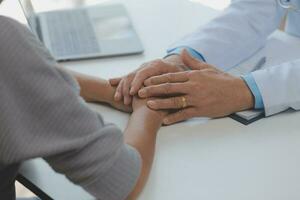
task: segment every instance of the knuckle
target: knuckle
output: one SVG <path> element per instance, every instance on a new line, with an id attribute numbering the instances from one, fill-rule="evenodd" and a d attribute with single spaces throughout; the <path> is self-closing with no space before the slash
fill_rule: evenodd
<path id="1" fill-rule="evenodd" d="M 131 72 L 122 77 L 123 79 L 127 79 L 133 75 L 134 73 L 135 72 Z"/>
<path id="2" fill-rule="evenodd" d="M 161 100 L 155 100 L 153 106 L 155 109 L 164 109 L 168 107 L 168 105 L 165 101 Z"/>
<path id="3" fill-rule="evenodd" d="M 136 77 L 139 77 L 143 72 L 143 70 L 140 70 L 136 72 Z"/>
<path id="4" fill-rule="evenodd" d="M 136 73 L 135 71 L 134 73 L 130 73 L 127 77 L 127 79 L 131 80 L 132 79 L 135 77 Z"/>
<path id="5" fill-rule="evenodd" d="M 193 71 L 188 71 L 187 70 L 186 75 L 188 78 L 192 78 L 194 76 L 195 72 Z"/>
<path id="6" fill-rule="evenodd" d="M 164 64 L 164 61 L 161 59 L 156 59 L 156 63 L 159 64 Z"/>
<path id="7" fill-rule="evenodd" d="M 152 85 L 155 84 L 155 81 L 153 77 L 147 79 L 148 84 Z"/>
<path id="8" fill-rule="evenodd" d="M 173 77 L 174 76 L 170 73 L 168 73 L 167 75 L 166 73 L 167 82 L 171 82 Z"/>
<path id="9" fill-rule="evenodd" d="M 138 73 L 138 77 L 143 78 L 145 78 L 149 76 L 149 74 L 152 74 L 154 70 L 152 68 L 148 67 L 149 68 L 145 68 L 139 71 Z"/>
<path id="10" fill-rule="evenodd" d="M 146 96 L 150 96 L 154 94 L 155 94 L 155 88 L 153 87 L 148 87 L 150 88 L 146 88 L 144 94 L 145 92 Z"/>
<path id="11" fill-rule="evenodd" d="M 166 64 L 162 59 L 157 59 L 159 60 L 155 60 L 153 64 L 153 68 L 160 73 L 163 73 L 167 70 L 165 69 L 167 65 Z"/>
<path id="12" fill-rule="evenodd" d="M 143 74 L 145 77 L 149 77 L 153 75 L 154 73 L 155 75 L 156 69 L 152 68 L 148 68 L 143 71 Z"/>
<path id="13" fill-rule="evenodd" d="M 143 70 L 141 71 L 139 71 L 136 73 L 135 80 L 139 81 L 142 80 L 145 74 L 145 71 Z"/>
<path id="14" fill-rule="evenodd" d="M 142 64 L 138 70 L 140 70 L 144 68 L 146 68 L 152 65 L 153 62 L 151 60 L 150 62 L 146 62 Z"/>
<path id="15" fill-rule="evenodd" d="M 167 94 L 171 92 L 171 84 L 170 83 L 166 83 L 164 88 L 164 92 Z"/>
<path id="16" fill-rule="evenodd" d="M 157 66 L 155 67 L 160 66 L 161 66 L 163 62 L 161 59 L 157 59 L 152 61 L 152 66 Z"/>
<path id="17" fill-rule="evenodd" d="M 174 97 L 172 97 L 171 100 L 174 107 L 178 108 L 179 106 L 178 102 L 178 98 Z"/>
<path id="18" fill-rule="evenodd" d="M 152 77 L 154 78 L 151 78 L 151 84 L 155 85 L 156 84 L 160 83 L 160 78 L 156 77 Z"/>

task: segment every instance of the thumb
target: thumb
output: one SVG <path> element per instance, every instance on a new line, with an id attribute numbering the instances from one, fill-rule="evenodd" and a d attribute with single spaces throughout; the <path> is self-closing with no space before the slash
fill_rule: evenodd
<path id="1" fill-rule="evenodd" d="M 181 57 L 182 61 L 184 64 L 186 66 L 192 70 L 200 70 L 209 68 L 211 67 L 207 64 L 199 60 L 198 60 L 190 55 L 186 49 L 184 49 L 181 54 Z"/>

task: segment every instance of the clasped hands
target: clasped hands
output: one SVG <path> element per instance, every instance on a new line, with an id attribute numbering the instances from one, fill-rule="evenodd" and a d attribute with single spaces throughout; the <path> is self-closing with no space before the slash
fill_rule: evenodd
<path id="1" fill-rule="evenodd" d="M 156 60 L 143 64 L 140 68 L 124 77 L 116 78 L 109 80 L 110 84 L 117 88 L 113 99 L 117 102 L 123 101 L 124 105 L 131 106 L 133 96 L 137 96 L 147 101 L 147 105 L 150 109 L 160 111 L 167 111 L 168 115 L 164 118 L 163 122 L 166 126 L 172 124 L 195 117 L 207 117 L 214 118 L 223 117 L 235 112 L 248 109 L 253 108 L 254 100 L 251 92 L 245 82 L 240 77 L 236 77 L 219 70 L 215 67 L 206 63 L 199 61 L 191 56 L 184 50 L 181 55 L 174 55 L 162 60 Z"/>

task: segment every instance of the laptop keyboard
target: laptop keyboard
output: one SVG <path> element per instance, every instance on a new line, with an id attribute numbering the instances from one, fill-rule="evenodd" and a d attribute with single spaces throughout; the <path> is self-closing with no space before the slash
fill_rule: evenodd
<path id="1" fill-rule="evenodd" d="M 83 55 L 95 53 L 99 53 L 100 51 L 99 44 L 89 17 L 85 10 L 70 10 L 72 11 L 67 11 L 51 13 L 47 14 L 46 20 L 47 20 L 48 31 L 50 39 L 52 51 L 55 57 Z"/>

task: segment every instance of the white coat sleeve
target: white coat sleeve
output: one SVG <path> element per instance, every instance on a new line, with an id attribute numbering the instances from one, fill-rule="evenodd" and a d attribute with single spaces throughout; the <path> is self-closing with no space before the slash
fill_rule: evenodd
<path id="1" fill-rule="evenodd" d="M 265 110 L 265 115 L 268 116 L 284 111 L 290 108 L 296 110 L 300 110 L 300 83 L 299 85 L 300 77 L 300 59 L 290 62 L 286 63 L 264 70 L 260 70 L 252 73 L 253 76 L 262 96 L 263 101 Z"/>
<path id="2" fill-rule="evenodd" d="M 200 53 L 208 63 L 212 64 L 221 69 L 227 70 L 248 58 L 265 45 L 266 40 L 269 35 L 277 29 L 284 14 L 284 10 L 278 5 L 276 0 L 233 0 L 230 6 L 220 15 L 194 32 L 181 39 L 169 48 L 172 49 L 182 46 L 190 47 Z"/>

